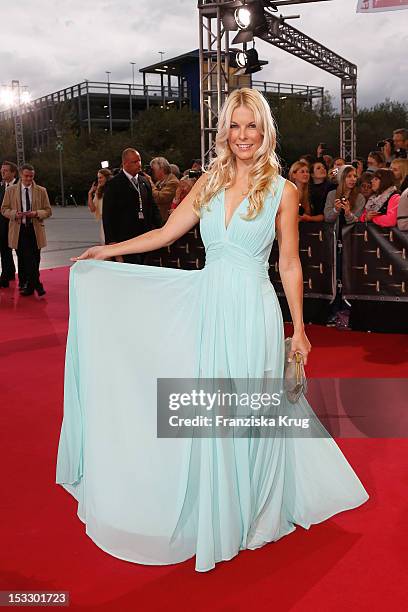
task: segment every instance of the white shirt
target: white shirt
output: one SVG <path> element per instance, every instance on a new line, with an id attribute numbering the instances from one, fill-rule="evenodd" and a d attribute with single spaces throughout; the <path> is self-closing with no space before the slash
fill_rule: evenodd
<path id="1" fill-rule="evenodd" d="M 26 187 L 21 183 L 21 191 L 22 211 L 23 211 L 27 212 L 26 199 L 26 189 L 28 189 L 29 198 L 30 202 L 30 208 L 32 211 L 32 185 Z M 21 221 L 25 224 L 27 220 L 26 219 L 25 217 L 22 217 Z"/>
<path id="2" fill-rule="evenodd" d="M 26 189 L 28 189 L 29 198 L 30 202 L 30 208 L 32 211 L 32 185 L 25 187 L 21 182 L 21 189 L 22 209 L 23 211 L 27 212 L 26 199 Z"/>
<path id="3" fill-rule="evenodd" d="M 135 180 L 137 184 L 138 178 L 138 174 L 136 174 L 133 178 L 133 176 L 123 169 L 123 172 L 128 179 L 133 183 Z"/>

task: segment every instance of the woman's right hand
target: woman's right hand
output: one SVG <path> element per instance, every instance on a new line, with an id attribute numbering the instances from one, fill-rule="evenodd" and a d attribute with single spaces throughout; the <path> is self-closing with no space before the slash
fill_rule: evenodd
<path id="1" fill-rule="evenodd" d="M 76 261 L 88 259 L 103 260 L 109 259 L 111 256 L 108 251 L 106 244 L 102 246 L 98 246 L 92 247 L 83 252 L 80 256 L 70 258 L 71 261 Z"/>
<path id="2" fill-rule="evenodd" d="M 339 213 L 343 206 L 341 201 L 340 199 L 336 199 L 334 205 L 335 210 Z"/>

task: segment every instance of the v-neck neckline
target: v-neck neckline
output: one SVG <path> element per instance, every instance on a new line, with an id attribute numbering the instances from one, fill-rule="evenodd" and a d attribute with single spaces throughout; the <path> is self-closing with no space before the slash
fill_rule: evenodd
<path id="1" fill-rule="evenodd" d="M 226 224 L 226 211 L 225 200 L 226 188 L 223 189 L 222 205 L 223 219 L 223 223 L 224 231 L 227 232 L 237 212 L 245 201 L 247 200 L 247 196 L 245 196 L 234 210 L 227 225 Z"/>

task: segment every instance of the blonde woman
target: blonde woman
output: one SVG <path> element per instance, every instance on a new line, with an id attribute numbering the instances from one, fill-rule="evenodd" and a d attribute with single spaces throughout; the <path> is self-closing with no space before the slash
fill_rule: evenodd
<path id="1" fill-rule="evenodd" d="M 298 191 L 299 209 L 299 217 L 307 216 L 311 216 L 312 212 L 311 210 L 309 193 L 310 171 L 309 163 L 299 160 L 292 164 L 289 171 L 288 177 L 290 181 L 296 185 Z"/>
<path id="2" fill-rule="evenodd" d="M 104 551 L 127 561 L 159 565 L 180 562 L 195 555 L 197 571 L 211 570 L 218 561 L 231 559 L 242 549 L 254 549 L 291 533 L 297 524 L 307 528 L 343 510 L 354 508 L 367 500 L 368 494 L 338 447 L 316 418 L 313 426 L 315 438 L 306 440 L 293 433 L 263 433 L 255 439 L 252 426 L 237 437 L 233 430 L 220 432 L 213 418 L 216 407 L 221 403 L 221 420 L 227 408 L 218 392 L 218 383 L 237 390 L 261 388 L 284 375 L 284 329 L 278 301 L 268 276 L 268 260 L 276 232 L 280 250 L 279 269 L 295 327 L 290 352 L 301 351 L 306 362 L 310 347 L 302 320 L 302 274 L 298 252 L 298 195 L 295 186 L 281 177 L 276 152 L 276 130 L 268 104 L 259 92 L 244 88 L 231 93 L 221 111 L 216 141 L 217 157 L 161 228 L 121 243 L 87 249 L 71 270 L 71 313 L 66 360 L 64 417 L 57 465 L 57 480 L 79 501 L 78 514 L 86 524 L 86 532 Z M 120 254 L 145 252 L 168 246 L 199 223 L 206 252 L 205 269 L 193 271 L 120 264 L 103 260 Z M 313 419 L 313 412 L 303 395 L 289 412 Z M 217 392 L 204 397 L 201 382 Z M 254 410 L 240 407 L 251 420 Z M 218 401 L 211 408 L 210 397 Z"/>
<path id="3" fill-rule="evenodd" d="M 402 194 L 408 187 L 408 159 L 398 158 L 392 161 L 390 168 L 392 170 L 395 180 L 396 185 L 400 194 Z"/>

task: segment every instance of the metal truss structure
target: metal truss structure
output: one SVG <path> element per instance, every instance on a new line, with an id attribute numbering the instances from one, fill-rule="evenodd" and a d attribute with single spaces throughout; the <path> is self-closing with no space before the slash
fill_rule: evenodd
<path id="1" fill-rule="evenodd" d="M 232 88 L 230 82 L 231 76 L 228 65 L 229 55 L 229 32 L 224 29 L 222 23 L 222 10 L 231 5 L 231 0 L 198 0 L 199 16 L 200 48 L 201 114 L 201 151 L 203 162 L 210 158 L 213 150 L 218 114 L 225 97 Z M 341 79 L 340 153 L 349 162 L 356 156 L 357 71 L 357 66 L 346 60 L 323 45 L 304 34 L 281 19 L 265 11 L 265 17 L 268 23 L 268 32 L 259 38 L 334 75 Z"/>
<path id="2" fill-rule="evenodd" d="M 25 163 L 25 154 L 24 139 L 23 126 L 21 104 L 21 99 L 20 84 L 18 80 L 13 80 L 11 86 L 13 94 L 15 92 L 14 98 L 16 101 L 16 106 L 13 110 L 14 121 L 14 125 L 16 144 L 16 148 L 17 164 L 19 168 Z"/>

